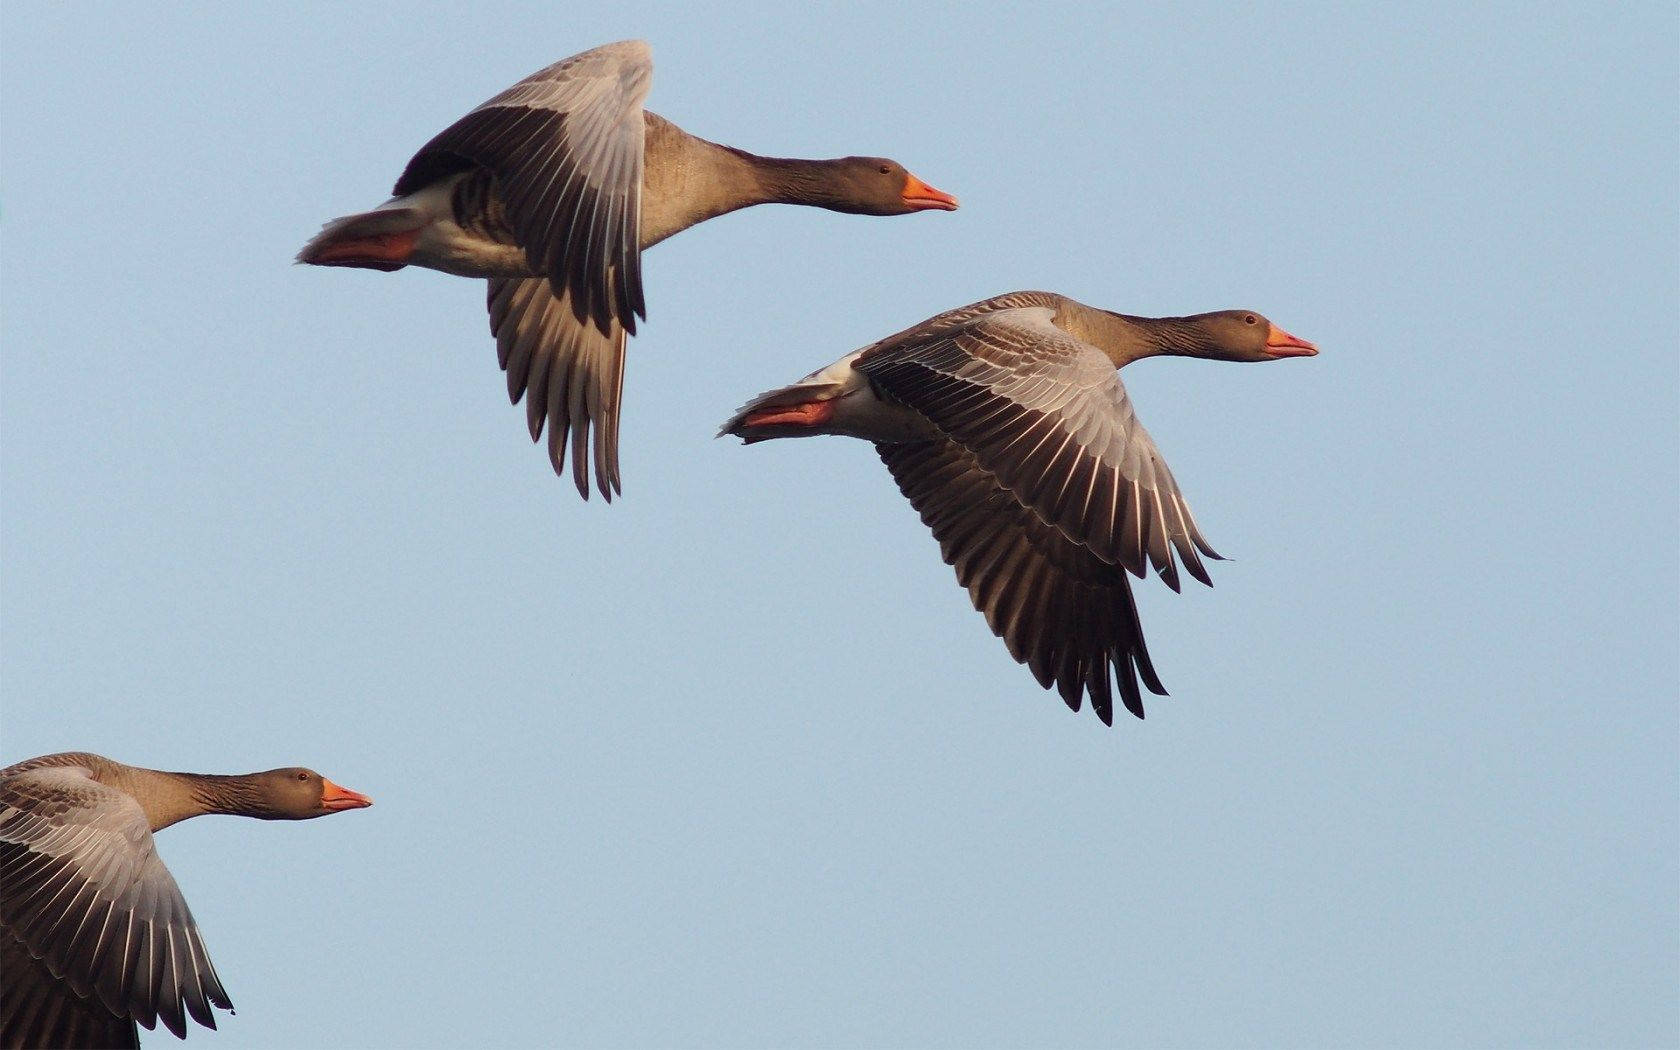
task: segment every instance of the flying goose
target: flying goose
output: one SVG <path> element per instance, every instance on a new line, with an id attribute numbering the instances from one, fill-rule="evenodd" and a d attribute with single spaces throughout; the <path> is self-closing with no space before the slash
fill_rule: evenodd
<path id="1" fill-rule="evenodd" d="M 185 1038 L 187 1016 L 214 1030 L 213 1007 L 232 1010 L 182 893 L 155 850 L 152 833 L 182 820 L 206 814 L 235 814 L 263 819 L 302 820 L 372 805 L 370 799 L 300 767 L 236 776 L 173 773 L 131 766 L 89 753 L 62 753 L 26 760 L 0 771 L 0 1047 L 139 1047 L 137 1025 L 152 1029 L 159 1019 L 175 1035 Z"/>
<path id="2" fill-rule="evenodd" d="M 393 271 L 412 264 L 462 276 L 487 278 L 490 324 L 513 403 L 524 397 L 533 442 L 548 428 L 548 453 L 556 474 L 563 474 L 569 439 L 573 480 L 585 500 L 589 495 L 590 432 L 597 487 L 606 499 L 621 491 L 618 440 L 625 342 L 645 312 L 639 252 L 697 223 L 745 207 L 768 203 L 800 204 L 855 214 L 888 215 L 957 208 L 957 199 L 927 185 L 892 160 L 872 157 L 808 160 L 768 158 L 704 140 L 641 108 L 651 82 L 651 54 L 645 41 L 623 41 L 588 50 L 534 73 L 473 110 L 420 148 L 396 183 L 393 198 L 375 210 L 333 220 L 300 251 L 298 262 Z"/>
<path id="3" fill-rule="evenodd" d="M 1253 311 L 1232 310 L 1181 317 L 1137 317 L 1096 309 L 1059 294 L 1026 290 L 945 312 L 855 352 L 791 385 L 753 399 L 721 428 L 747 442 L 835 433 L 870 441 L 994 631 L 1046 689 L 1053 685 L 1075 712 L 1087 694 L 1100 720 L 1112 726 L 1111 667 L 1126 710 L 1144 717 L 1139 680 L 1153 693 L 1166 695 L 1147 651 L 1126 571 L 1143 578 L 1150 567 L 1177 592 L 1180 560 L 1188 574 L 1211 586 L 1203 558 L 1220 559 L 1203 537 L 1166 463 L 1139 422 L 1116 370 L 1145 356 L 1174 355 L 1233 361 L 1261 361 L 1313 355 L 1318 351 Z"/>

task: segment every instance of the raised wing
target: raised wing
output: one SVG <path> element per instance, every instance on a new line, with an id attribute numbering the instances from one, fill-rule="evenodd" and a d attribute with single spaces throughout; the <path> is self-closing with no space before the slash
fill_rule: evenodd
<path id="1" fill-rule="evenodd" d="M 74 995 L 151 1030 L 159 1019 L 177 1036 L 185 1036 L 187 1014 L 207 1027 L 216 1028 L 212 1006 L 231 1010 L 230 1001 L 210 961 L 196 925 L 174 879 L 157 856 L 146 815 L 133 797 L 92 780 L 91 771 L 78 765 L 29 769 L 0 780 L 0 925 Z M 66 1004 L 67 1017 L 78 1012 Z"/>
<path id="2" fill-rule="evenodd" d="M 565 298 L 556 298 L 549 282 L 541 278 L 508 279 L 496 278 L 489 280 L 488 309 L 501 367 L 506 371 L 510 398 L 516 405 L 525 396 L 530 437 L 538 441 L 547 425 L 549 458 L 557 474 L 564 474 L 568 439 L 572 448 L 572 477 L 581 495 L 589 497 L 589 433 L 591 420 L 595 425 L 593 461 L 599 490 L 608 501 L 621 490 L 618 454 L 618 428 L 622 393 L 626 330 L 613 320 L 604 334 L 593 326 L 579 326 Z"/>
<path id="3" fill-rule="evenodd" d="M 393 191 L 397 197 L 411 193 L 447 175 L 477 165 L 492 171 L 511 226 L 533 272 L 549 276 L 556 296 L 566 298 L 580 324 L 592 324 L 607 337 L 614 322 L 633 334 L 637 315 L 646 317 L 639 266 L 639 235 L 645 134 L 642 107 L 651 83 L 651 53 L 643 41 L 623 41 L 586 51 L 537 72 L 490 99 L 433 138 L 412 159 Z"/>
<path id="4" fill-rule="evenodd" d="M 1055 326 L 1050 306 L 1013 306 L 869 348 L 855 363 L 882 395 L 916 410 L 974 456 L 976 464 L 1025 506 L 1106 563 L 1123 566 L 1142 578 L 1150 563 L 1170 588 L 1180 589 L 1176 553 L 1192 577 L 1212 585 L 1200 556 L 1220 558 L 1202 537 L 1170 471 L 1135 414 L 1112 362 L 1099 350 Z"/>
<path id="5" fill-rule="evenodd" d="M 931 530 L 973 602 L 1016 660 L 1027 665 L 1043 687 L 1055 686 L 1071 710 L 1080 709 L 1082 690 L 1089 693 L 1093 709 L 1106 726 L 1113 723 L 1110 666 L 1126 709 L 1141 719 L 1144 715 L 1138 678 L 1154 693 L 1166 695 L 1149 658 L 1130 585 L 1123 569 L 1103 560 L 1044 521 L 979 464 L 973 453 L 950 440 L 875 446 L 901 490 Z"/>

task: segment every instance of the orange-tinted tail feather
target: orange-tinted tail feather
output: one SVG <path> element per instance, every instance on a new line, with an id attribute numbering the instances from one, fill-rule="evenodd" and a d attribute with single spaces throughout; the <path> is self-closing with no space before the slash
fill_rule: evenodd
<path id="1" fill-rule="evenodd" d="M 340 218 L 326 224 L 318 235 L 306 244 L 297 257 L 297 262 L 317 265 L 368 268 L 390 272 L 406 266 L 426 221 L 421 212 L 413 208 L 387 208 Z"/>

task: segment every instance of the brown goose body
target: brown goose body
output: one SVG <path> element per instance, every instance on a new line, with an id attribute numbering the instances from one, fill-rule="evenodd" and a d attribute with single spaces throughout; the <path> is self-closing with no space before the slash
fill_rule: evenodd
<path id="1" fill-rule="evenodd" d="M 137 1047 L 139 1025 L 151 1030 L 160 1019 L 175 1035 L 185 1037 L 187 1017 L 215 1029 L 214 1008 L 231 1009 L 231 1002 L 212 965 L 197 926 L 174 879 L 156 853 L 151 833 L 185 819 L 213 813 L 295 821 L 366 806 L 372 801 L 299 767 L 238 776 L 173 773 L 131 766 L 88 753 L 61 753 L 28 760 L 0 770 L 0 964 L 6 977 L 0 990 L 0 1047 Z"/>
<path id="2" fill-rule="evenodd" d="M 1045 688 L 1055 687 L 1073 711 L 1086 695 L 1103 723 L 1112 724 L 1111 672 L 1126 709 L 1143 718 L 1140 685 L 1165 695 L 1146 648 L 1127 572 L 1143 578 L 1151 568 L 1176 591 L 1180 568 L 1211 586 L 1202 558 L 1220 558 L 1202 536 L 1170 471 L 1132 408 L 1116 369 L 1146 356 L 1173 355 L 1248 362 L 1315 354 L 1317 349 L 1250 311 L 1225 311 L 1186 317 L 1146 318 L 1097 309 L 1053 292 L 1014 292 L 943 313 L 847 356 L 789 386 L 758 396 L 722 428 L 747 442 L 832 433 L 871 441 L 902 491 L 935 535 L 944 556 L 993 630 Z"/>
<path id="3" fill-rule="evenodd" d="M 394 197 L 377 210 L 334 220 L 298 254 L 299 262 L 389 270 L 418 265 L 462 276 L 487 278 L 491 327 L 513 402 L 525 398 L 532 440 L 548 429 L 548 452 L 556 473 L 563 473 L 569 444 L 576 487 L 588 499 L 591 440 L 597 487 L 607 499 L 620 490 L 617 444 L 625 341 L 646 314 L 639 267 L 640 251 L 709 218 L 763 203 L 789 203 L 860 214 L 887 215 L 956 208 L 955 198 L 931 188 L 890 159 L 865 157 L 802 161 L 765 157 L 706 141 L 641 108 L 651 80 L 651 57 L 645 42 L 626 41 L 583 52 L 525 78 L 456 122 L 416 153 L 394 188 Z"/>

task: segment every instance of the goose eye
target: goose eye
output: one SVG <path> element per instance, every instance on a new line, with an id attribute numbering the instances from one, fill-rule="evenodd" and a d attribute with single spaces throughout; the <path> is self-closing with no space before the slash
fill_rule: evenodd
<path id="1" fill-rule="evenodd" d="M 296 774 L 296 779 L 301 782 L 306 782 L 309 778 L 307 773 L 301 771 Z"/>
<path id="2" fill-rule="evenodd" d="M 890 166 L 884 165 L 879 168 L 879 172 L 882 174 L 890 174 L 891 170 Z"/>
<path id="3" fill-rule="evenodd" d="M 1245 316 L 1245 323 L 1251 325 L 1258 323 L 1255 315 L 1250 314 Z"/>

